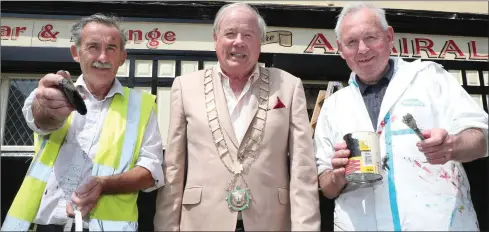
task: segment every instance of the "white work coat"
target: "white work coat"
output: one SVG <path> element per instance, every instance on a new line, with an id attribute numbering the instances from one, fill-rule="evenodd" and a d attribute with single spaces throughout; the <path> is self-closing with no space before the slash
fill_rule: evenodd
<path id="1" fill-rule="evenodd" d="M 468 94 L 452 76 L 436 63 L 417 60 L 413 62 L 406 62 L 399 58 L 393 58 L 395 62 L 393 76 L 388 86 L 381 105 L 377 126 L 374 130 L 356 81 L 354 72 L 351 74 L 349 86 L 339 90 L 327 99 L 323 105 L 317 123 L 314 140 L 319 173 L 332 169 L 331 160 L 334 152 L 333 145 L 342 141 L 345 134 L 357 131 L 376 131 L 380 136 L 381 159 L 388 157 L 387 164 L 389 169 L 381 170 L 383 180 L 372 186 L 361 188 L 349 186 L 339 195 L 335 202 L 334 221 L 334 229 L 351 231 L 406 230 L 443 230 L 479 230 L 476 214 L 471 201 L 469 183 L 462 164 L 455 161 L 450 161 L 443 165 L 431 165 L 427 163 L 425 155 L 419 151 L 416 144 L 420 139 L 401 120 L 406 113 L 412 114 L 420 129 L 443 128 L 451 134 L 456 134 L 465 129 L 473 127 L 483 129 L 487 139 L 488 115 Z"/>

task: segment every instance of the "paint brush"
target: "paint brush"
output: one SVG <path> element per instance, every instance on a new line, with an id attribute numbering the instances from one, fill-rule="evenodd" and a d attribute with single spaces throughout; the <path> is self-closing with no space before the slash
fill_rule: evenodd
<path id="1" fill-rule="evenodd" d="M 411 114 L 409 113 L 408 113 L 404 116 L 403 117 L 402 122 L 405 124 L 415 132 L 415 133 L 422 141 L 426 139 L 424 137 L 417 125 L 415 120 Z"/>

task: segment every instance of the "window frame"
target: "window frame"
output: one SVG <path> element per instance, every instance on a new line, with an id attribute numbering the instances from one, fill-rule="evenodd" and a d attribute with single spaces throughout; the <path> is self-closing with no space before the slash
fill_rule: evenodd
<path id="1" fill-rule="evenodd" d="M 10 85 L 12 80 L 22 79 L 33 80 L 40 80 L 45 74 L 41 74 L 17 73 L 1 73 L 0 76 L 0 120 L 0 152 L 2 157 L 15 156 L 15 157 L 22 156 L 33 156 L 34 150 L 34 146 L 7 145 L 3 145 L 4 141 L 5 126 L 6 120 L 6 112 L 8 105 L 9 93 Z"/>

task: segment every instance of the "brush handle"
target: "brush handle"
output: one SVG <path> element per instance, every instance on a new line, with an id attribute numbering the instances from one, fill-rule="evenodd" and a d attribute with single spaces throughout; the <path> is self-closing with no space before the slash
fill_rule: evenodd
<path id="1" fill-rule="evenodd" d="M 75 232 L 82 232 L 83 230 L 83 221 L 81 213 L 78 209 L 76 209 L 74 210 L 75 216 Z"/>
<path id="2" fill-rule="evenodd" d="M 415 133 L 423 142 L 425 139 L 421 131 L 417 128 L 415 129 L 414 130 Z"/>

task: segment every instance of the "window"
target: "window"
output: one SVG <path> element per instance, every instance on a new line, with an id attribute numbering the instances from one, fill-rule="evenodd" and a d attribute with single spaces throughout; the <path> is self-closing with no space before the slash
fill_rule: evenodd
<path id="1" fill-rule="evenodd" d="M 320 90 L 326 90 L 327 86 L 327 82 L 323 84 L 304 84 L 304 90 L 306 98 L 306 102 L 308 115 L 309 120 L 311 120 L 312 115 L 315 108 L 316 103 L 318 96 Z"/>
<path id="2" fill-rule="evenodd" d="M 158 60 L 158 76 L 159 78 L 170 77 L 175 77 L 176 73 L 176 61 L 174 60 Z"/>
<path id="3" fill-rule="evenodd" d="M 481 84 L 479 78 L 479 74 L 477 70 L 467 70 L 465 71 L 466 75 L 467 85 L 470 86 L 480 86 Z"/>
<path id="4" fill-rule="evenodd" d="M 483 74 L 484 86 L 489 86 L 489 72 L 487 71 L 483 71 Z"/>
<path id="5" fill-rule="evenodd" d="M 198 67 L 199 63 L 198 61 L 181 61 L 181 75 L 193 72 L 198 71 Z"/>
<path id="6" fill-rule="evenodd" d="M 1 124 L 2 128 L 1 138 L 2 148 L 1 146 L 2 155 L 13 154 L 21 155 L 28 154 L 32 154 L 33 137 L 33 133 L 26 123 L 22 111 L 23 106 L 28 96 L 38 85 L 38 75 L 34 74 L 21 74 L 23 75 L 15 74 L 2 74 L 2 83 L 0 86 L 2 101 L 1 108 L 2 120 Z"/>
<path id="7" fill-rule="evenodd" d="M 151 60 L 136 60 L 135 63 L 135 76 L 138 77 L 146 77 L 150 78 L 152 77 L 153 65 L 153 61 Z"/>
<path id="8" fill-rule="evenodd" d="M 3 145 L 19 146 L 32 145 L 33 143 L 33 138 L 32 131 L 28 127 L 25 121 L 22 111 L 23 106 L 25 101 L 29 95 L 37 86 L 37 80 L 19 79 L 10 80 L 9 93 L 6 114 L 5 128 Z"/>
<path id="9" fill-rule="evenodd" d="M 335 92 L 339 89 L 343 87 L 337 85 L 347 86 L 347 82 L 341 82 L 332 81 L 334 82 L 324 81 L 311 81 L 303 80 L 303 84 L 306 98 L 307 112 L 308 112 L 309 120 L 311 121 L 317 101 L 318 101 L 319 93 L 321 90 L 326 92 L 328 88 L 328 86 L 331 82 L 333 94 Z"/>

